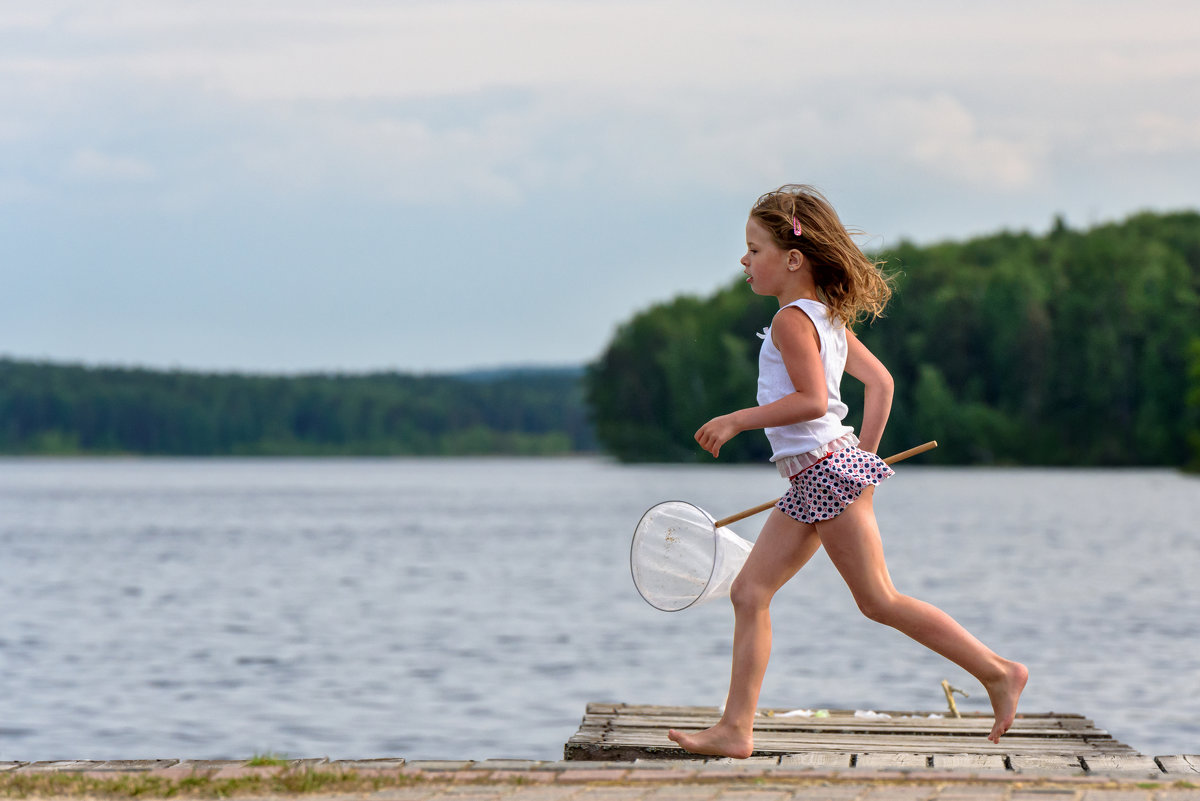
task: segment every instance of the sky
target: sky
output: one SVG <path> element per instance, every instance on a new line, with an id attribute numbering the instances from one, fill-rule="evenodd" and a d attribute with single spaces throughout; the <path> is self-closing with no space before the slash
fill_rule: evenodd
<path id="1" fill-rule="evenodd" d="M 1193 0 L 1121 2 L 793 2 L 446 0 L 287 0 L 0 0 L 0 356 L 99 365 L 269 373 L 399 371 L 436 372 L 523 365 L 580 365 L 598 357 L 619 324 L 656 302 L 723 288 L 739 275 L 746 213 L 756 196 L 785 182 L 819 186 L 869 248 L 970 237 L 1003 229 L 1045 231 L 1057 215 L 1079 229 L 1141 211 L 1200 208 L 1200 5 Z"/>

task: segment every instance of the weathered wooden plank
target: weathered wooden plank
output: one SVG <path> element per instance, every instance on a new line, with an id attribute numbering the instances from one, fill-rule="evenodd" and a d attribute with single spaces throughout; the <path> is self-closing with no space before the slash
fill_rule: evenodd
<path id="1" fill-rule="evenodd" d="M 901 769 L 924 768 L 928 767 L 928 756 L 924 754 L 899 752 L 891 753 L 872 753 L 859 753 L 855 762 L 856 767 L 868 769 Z"/>
<path id="2" fill-rule="evenodd" d="M 827 769 L 846 768 L 851 767 L 854 755 L 850 753 L 841 751 L 808 751 L 800 753 L 785 754 L 780 757 L 780 765 L 785 767 L 800 768 L 823 768 Z"/>
<path id="3" fill-rule="evenodd" d="M 619 706 L 590 704 L 585 712 L 589 715 L 612 716 L 685 717 L 719 718 L 722 710 L 712 707 L 697 707 L 645 706 L 623 705 Z M 964 713 L 961 718 L 925 711 L 897 711 L 873 710 L 878 715 L 886 715 L 893 719 L 908 718 L 951 725 L 991 722 L 991 714 L 975 713 Z M 1017 721 L 1036 725 L 1040 722 L 1048 722 L 1053 725 L 1069 725 L 1076 722 L 1091 725 L 1091 721 L 1084 716 L 1072 714 L 1032 713 L 1022 713 L 1017 716 Z M 796 710 L 759 708 L 757 718 L 797 719 L 854 718 L 861 713 L 855 710 L 823 710 L 823 717 L 804 718 L 793 714 Z"/>
<path id="4" fill-rule="evenodd" d="M 883 728 L 908 728 L 949 733 L 960 732 L 990 732 L 993 722 L 992 718 L 982 719 L 930 719 L 911 717 L 874 717 L 832 716 L 755 717 L 755 728 L 760 729 L 818 728 L 838 728 L 849 727 L 866 729 Z M 1017 719 L 1009 730 L 1054 736 L 1070 735 L 1107 736 L 1108 732 L 1089 721 L 1077 719 L 1065 720 L 1046 719 L 1032 720 Z M 652 716 L 618 714 L 607 716 L 588 716 L 584 719 L 601 725 L 612 722 L 655 727 L 683 725 L 707 727 L 720 720 L 720 716 L 689 715 Z"/>
<path id="5" fill-rule="evenodd" d="M 910 717 L 874 718 L 830 715 L 826 717 L 755 717 L 755 728 L 759 730 L 776 730 L 809 729 L 813 730 L 850 729 L 866 731 L 904 729 L 971 734 L 991 731 L 991 717 L 966 719 Z M 606 725 L 617 724 L 648 728 L 704 729 L 717 722 L 720 716 L 677 713 L 670 715 L 635 715 L 619 712 L 612 715 L 588 715 L 583 718 L 583 725 Z M 1010 730 L 1015 734 L 1038 734 L 1044 736 L 1075 736 L 1110 737 L 1109 733 L 1083 718 L 1065 718 L 1018 719 Z"/>
<path id="6" fill-rule="evenodd" d="M 986 748 L 991 748 L 1001 752 L 1019 747 L 1050 751 L 1060 751 L 1064 748 L 1076 748 L 1100 752 L 1118 750 L 1125 747 L 1115 741 L 1107 740 L 1089 741 L 1082 738 L 1062 740 L 1022 737 L 1007 737 L 998 745 L 990 742 L 982 735 L 974 738 L 905 732 L 875 733 L 828 731 L 809 731 L 767 732 L 755 730 L 755 742 L 800 742 L 821 741 L 825 742 L 842 741 L 891 743 L 900 742 L 926 744 L 943 743 L 952 746 L 954 751 L 960 750 L 959 746 Z M 638 728 L 634 729 L 617 726 L 605 730 L 591 732 L 591 739 L 610 742 L 666 737 L 667 729 Z"/>
<path id="7" fill-rule="evenodd" d="M 1008 759 L 1013 770 L 1023 772 L 1055 772 L 1072 774 L 1083 772 L 1083 767 L 1077 756 L 1041 754 L 1014 754 Z"/>
<path id="8" fill-rule="evenodd" d="M 720 717 L 721 711 L 718 707 L 704 706 L 675 706 L 599 703 L 587 704 L 587 712 L 615 714 L 675 715 L 680 714 L 697 714 L 714 717 Z M 1065 720 L 1075 719 L 1086 720 L 1084 716 L 1073 713 L 1029 713 L 1023 712 L 1017 717 L 1030 720 L 1044 719 Z M 874 711 L 895 716 L 927 716 L 931 714 L 944 714 L 937 711 L 887 710 L 882 709 Z M 992 717 L 990 712 L 962 712 L 962 720 L 967 720 L 972 718 L 991 721 Z M 790 709 L 762 707 L 757 710 L 765 716 L 779 715 L 791 711 Z M 832 716 L 854 716 L 856 710 L 840 709 L 826 710 Z"/>
<path id="9" fill-rule="evenodd" d="M 883 763 L 894 764 L 906 759 L 896 754 L 919 755 L 923 760 L 940 754 L 951 765 L 953 755 L 978 757 L 957 762 L 978 769 L 1000 769 L 1006 757 L 1019 755 L 1067 758 L 1045 763 L 1057 769 L 1083 769 L 1079 757 L 1091 757 L 1099 764 L 1116 764 L 1117 757 L 1142 757 L 1133 748 L 1119 742 L 1082 715 L 1046 713 L 1022 714 L 999 745 L 985 739 L 992 726 L 992 716 L 977 712 L 960 718 L 928 718 L 928 713 L 893 711 L 890 716 L 856 716 L 852 710 L 834 710 L 820 717 L 786 716 L 771 710 L 755 719 L 755 754 L 768 755 L 819 754 L 882 754 Z M 578 732 L 570 738 L 565 749 L 566 759 L 623 759 L 618 754 L 657 758 L 681 757 L 685 753 L 665 736 L 669 728 L 695 732 L 712 725 L 721 717 L 717 708 L 612 704 L 590 704 Z"/>
<path id="10" fill-rule="evenodd" d="M 568 743 L 564 748 L 564 761 L 596 761 L 631 762 L 641 759 L 691 759 L 702 761 L 704 757 L 696 755 L 691 755 L 671 743 L 672 747 L 650 744 L 624 744 Z"/>
<path id="11" fill-rule="evenodd" d="M 1172 755 L 1155 757 L 1155 760 L 1164 772 L 1170 774 L 1187 774 L 1193 776 L 1200 773 L 1200 755 Z"/>
<path id="12" fill-rule="evenodd" d="M 1137 752 L 1109 736 L 1047 737 L 1034 735 L 1006 734 L 999 747 L 987 740 L 984 731 L 978 731 L 971 736 L 943 731 L 924 731 L 901 728 L 874 728 L 865 730 L 848 727 L 844 729 L 762 729 L 755 727 L 755 739 L 768 740 L 801 741 L 834 737 L 875 737 L 882 741 L 891 741 L 899 737 L 927 742 L 937 741 L 979 746 L 980 748 L 995 747 L 1001 751 L 1007 748 L 1034 746 L 1045 749 L 1082 748 L 1099 752 Z M 627 727 L 618 721 L 606 727 L 584 727 L 579 730 L 614 739 L 621 737 L 644 735 L 665 735 L 668 729 L 655 727 Z M 698 727 L 673 727 L 687 731 L 698 730 Z"/>
<path id="13" fill-rule="evenodd" d="M 776 752 L 796 753 L 812 749 L 842 748 L 846 751 L 910 751 L 924 753 L 994 753 L 1004 755 L 1011 753 L 1066 753 L 1074 755 L 1080 753 L 1102 754 L 1110 753 L 1084 743 L 1077 743 L 1065 751 L 1059 747 L 1050 747 L 1038 742 L 1031 743 L 1009 742 L 1007 746 L 998 746 L 991 742 L 977 743 L 938 739 L 934 737 L 874 737 L 851 735 L 824 735 L 796 737 L 755 737 L 755 747 Z M 597 745 L 634 745 L 676 747 L 664 734 L 648 733 L 619 733 L 613 736 L 602 736 L 592 740 L 576 740 L 577 743 L 593 743 Z"/>
<path id="14" fill-rule="evenodd" d="M 829 718 L 755 718 L 755 731 L 844 731 L 889 733 L 893 732 L 928 733 L 968 736 L 985 736 L 991 731 L 992 721 L 925 721 L 918 719 L 872 719 L 848 717 Z M 589 716 L 583 721 L 584 726 L 618 726 L 628 728 L 670 728 L 699 730 L 715 724 L 719 718 L 691 717 L 658 717 L 622 715 L 610 717 Z M 1112 737 L 1105 731 L 1092 727 L 1066 728 L 1043 722 L 1037 726 L 1024 726 L 1018 723 L 1009 730 L 1009 734 L 1055 738 L 1074 737 L 1107 738 Z"/>
<path id="15" fill-rule="evenodd" d="M 976 741 L 965 741 L 960 738 L 946 738 L 927 736 L 876 737 L 857 735 L 819 734 L 797 734 L 790 737 L 755 736 L 755 750 L 766 753 L 789 753 L 809 751 L 836 750 L 851 752 L 910 752 L 927 754 L 966 753 L 996 754 L 1002 756 L 1017 754 L 1068 754 L 1074 758 L 1080 755 L 1102 755 L 1108 753 L 1137 753 L 1125 747 L 1125 751 L 1088 742 L 1072 742 L 1064 745 L 1038 740 L 1005 739 L 998 745 L 981 738 Z M 642 731 L 638 732 L 610 732 L 599 738 L 589 741 L 579 740 L 568 744 L 591 745 L 602 747 L 653 747 L 667 750 L 679 747 L 667 739 L 665 732 Z"/>
<path id="16" fill-rule="evenodd" d="M 603 705 L 589 704 L 586 710 L 587 714 L 666 716 L 695 715 L 710 717 L 720 717 L 720 708 L 704 706 Z M 896 717 L 912 717 L 924 719 L 952 721 L 959 720 L 967 721 L 972 720 L 980 721 L 993 719 L 990 713 L 965 712 L 957 719 L 944 712 L 923 710 L 890 710 L 878 709 L 872 710 L 875 714 Z M 1061 721 L 1074 720 L 1087 721 L 1085 716 L 1068 713 L 1031 713 L 1021 712 L 1017 718 L 1031 721 L 1044 720 Z M 786 717 L 800 711 L 781 708 L 769 708 L 761 707 L 756 710 L 758 717 Z M 834 717 L 851 717 L 862 714 L 862 710 L 821 709 L 822 714 Z"/>
<path id="17" fill-rule="evenodd" d="M 954 753 L 940 753 L 930 755 L 934 768 L 943 769 L 985 771 L 1003 771 L 1008 770 L 1005 757 L 998 754 Z"/>
<path id="18" fill-rule="evenodd" d="M 1101 741 L 1089 741 L 1088 745 L 1096 752 L 1107 754 L 1140 755 L 1136 750 L 1127 745 L 1114 740 L 1103 740 Z"/>
<path id="19" fill-rule="evenodd" d="M 590 714 L 594 712 L 597 713 L 606 713 L 610 714 L 615 713 L 618 708 L 624 708 L 626 704 L 618 704 L 595 702 L 589 702 L 586 706 L 586 712 Z"/>

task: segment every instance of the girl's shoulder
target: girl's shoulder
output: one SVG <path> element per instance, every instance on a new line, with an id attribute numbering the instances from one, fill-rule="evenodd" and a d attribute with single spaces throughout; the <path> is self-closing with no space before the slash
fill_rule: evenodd
<path id="1" fill-rule="evenodd" d="M 837 320 L 831 308 L 821 301 L 807 298 L 802 298 L 788 304 L 777 311 L 772 322 L 788 309 L 793 308 L 800 309 L 815 321 L 826 322 L 833 327 L 837 327 Z"/>

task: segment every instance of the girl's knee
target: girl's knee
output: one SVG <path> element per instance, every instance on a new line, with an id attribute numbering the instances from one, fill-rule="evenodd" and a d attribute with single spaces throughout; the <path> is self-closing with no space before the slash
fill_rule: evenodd
<path id="1" fill-rule="evenodd" d="M 730 598 L 735 610 L 742 609 L 755 609 L 768 607 L 773 594 L 767 588 L 738 576 L 731 585 Z"/>
<path id="2" fill-rule="evenodd" d="M 857 605 L 862 614 L 872 621 L 888 625 L 893 618 L 900 597 L 898 593 L 892 592 L 878 592 L 856 596 L 855 598 Z"/>

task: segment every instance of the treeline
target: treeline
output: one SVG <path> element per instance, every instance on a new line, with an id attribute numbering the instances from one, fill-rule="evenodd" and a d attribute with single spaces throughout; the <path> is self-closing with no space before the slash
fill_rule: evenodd
<path id="1" fill-rule="evenodd" d="M 448 455 L 493 454 L 546 455 L 594 449 L 595 442 L 582 398 L 581 369 L 501 371 L 485 375 L 417 376 L 404 374 L 267 376 L 88 367 L 0 359 L 0 454 L 279 455 Z"/>
<path id="2" fill-rule="evenodd" d="M 924 462 L 1044 465 L 1183 465 L 1190 459 L 1200 462 L 1200 213 L 1143 214 L 1085 231 L 1069 230 L 1060 219 L 1046 236 L 1006 232 L 965 241 L 921 246 L 906 242 L 881 255 L 898 275 L 897 292 L 884 318 L 856 333 L 888 366 L 896 381 L 896 396 L 882 450 L 892 452 L 934 438 L 941 444 Z M 691 436 L 710 417 L 755 403 L 759 333 L 778 308 L 774 299 L 754 296 L 741 278 L 709 298 L 682 297 L 646 310 L 622 325 L 585 380 L 600 443 L 621 459 L 631 461 L 693 461 L 705 458 Z M 762 433 L 748 431 L 722 448 L 722 461 L 768 459 L 769 449 Z M 861 407 L 861 385 L 847 376 L 842 391 L 853 412 Z"/>

